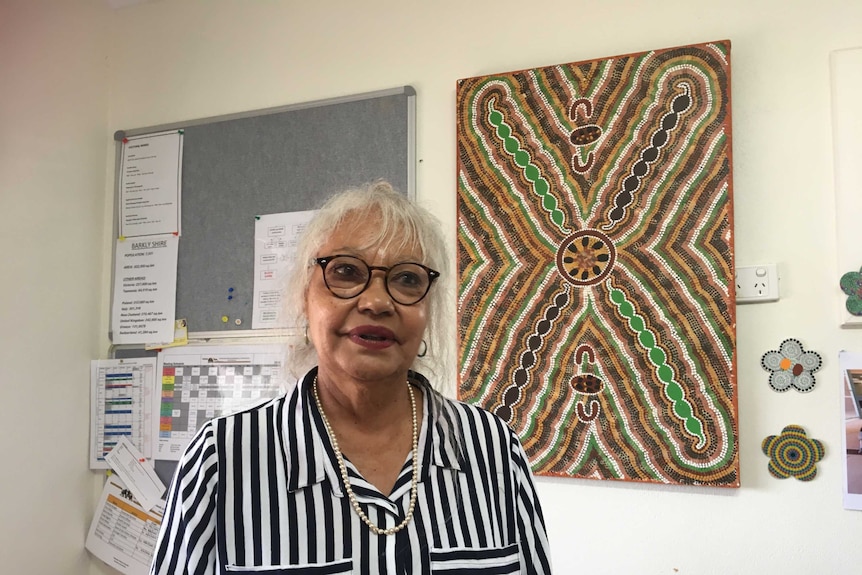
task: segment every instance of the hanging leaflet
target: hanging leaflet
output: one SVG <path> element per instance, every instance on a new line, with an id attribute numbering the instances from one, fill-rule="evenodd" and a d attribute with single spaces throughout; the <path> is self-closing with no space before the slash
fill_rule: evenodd
<path id="1" fill-rule="evenodd" d="M 121 438 L 115 447 L 105 458 L 113 471 L 119 475 L 122 480 L 133 494 L 135 498 L 142 506 L 144 510 L 150 511 L 157 506 L 164 493 L 166 488 L 156 473 L 151 463 L 125 438 Z"/>
<path id="2" fill-rule="evenodd" d="M 257 217 L 255 223 L 254 299 L 252 325 L 252 329 L 290 327 L 282 311 L 283 306 L 282 299 L 286 279 L 294 263 L 298 239 L 315 213 L 314 210 L 263 215 Z"/>
<path id="3" fill-rule="evenodd" d="M 159 342 L 172 342 L 174 335 L 176 295 L 177 259 L 179 237 L 172 235 L 116 242 L 112 318 L 113 344 L 143 344 Z"/>
<path id="4" fill-rule="evenodd" d="M 85 545 L 90 552 L 110 566 L 127 575 L 147 575 L 153 557 L 158 534 L 164 513 L 165 501 L 161 500 L 152 511 L 146 511 L 116 475 L 108 477 L 88 533 Z"/>
<path id="5" fill-rule="evenodd" d="M 155 383 L 156 358 L 134 358 L 91 361 L 91 396 L 90 469 L 109 469 L 105 456 L 117 445 L 121 438 L 125 438 L 147 457 L 152 457 L 152 418 L 153 392 Z"/>
<path id="6" fill-rule="evenodd" d="M 180 212 L 182 148 L 183 137 L 181 131 L 173 131 L 124 139 L 120 172 L 119 224 L 121 237 L 133 237 L 163 234 L 180 234 Z"/>

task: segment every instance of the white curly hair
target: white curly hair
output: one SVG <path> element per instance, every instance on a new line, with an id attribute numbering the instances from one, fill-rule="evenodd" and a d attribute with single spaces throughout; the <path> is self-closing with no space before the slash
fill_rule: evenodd
<path id="1" fill-rule="evenodd" d="M 428 321 L 423 338 L 428 346 L 424 357 L 417 357 L 410 369 L 422 372 L 429 372 L 439 376 L 444 375 L 452 338 L 442 333 L 442 324 L 447 314 L 451 299 L 446 292 L 449 259 L 440 223 L 435 216 L 384 181 L 377 182 L 343 191 L 329 198 L 317 212 L 304 231 L 297 247 L 295 268 L 288 278 L 285 293 L 285 313 L 294 326 L 304 329 L 308 324 L 306 309 L 306 293 L 316 266 L 314 258 L 325 254 L 319 254 L 318 250 L 348 217 L 354 222 L 375 221 L 374 229 L 363 229 L 361 237 L 367 240 L 367 245 L 357 247 L 362 250 L 382 244 L 399 252 L 407 246 L 419 246 L 422 264 L 438 271 L 444 280 L 435 282 L 427 296 L 427 313 Z M 294 376 L 299 377 L 319 361 L 312 341 L 302 337 L 293 347 L 286 360 L 288 368 Z"/>

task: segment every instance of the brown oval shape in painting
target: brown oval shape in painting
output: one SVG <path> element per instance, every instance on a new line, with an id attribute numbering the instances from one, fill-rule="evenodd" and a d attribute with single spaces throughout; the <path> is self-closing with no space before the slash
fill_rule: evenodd
<path id="1" fill-rule="evenodd" d="M 599 393 L 604 387 L 603 381 L 597 377 L 591 374 L 580 374 L 573 377 L 571 381 L 571 385 L 576 392 L 591 395 Z"/>
<path id="2" fill-rule="evenodd" d="M 571 133 L 570 138 L 571 143 L 577 146 L 581 146 L 588 145 L 598 140 L 602 133 L 602 129 L 596 125 L 585 125 L 587 126 L 578 127 Z"/>

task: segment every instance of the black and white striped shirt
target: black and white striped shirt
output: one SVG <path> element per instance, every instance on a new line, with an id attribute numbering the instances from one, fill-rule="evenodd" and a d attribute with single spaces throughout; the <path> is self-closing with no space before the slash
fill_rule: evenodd
<path id="1" fill-rule="evenodd" d="M 423 387 L 424 412 L 419 441 L 420 481 L 413 521 L 395 535 L 374 535 L 354 512 L 341 484 L 336 458 L 310 390 L 314 369 L 286 395 L 261 406 L 206 423 L 187 448 L 174 476 L 151 573 L 161 575 L 254 572 L 293 574 L 425 575 L 431 573 L 550 574 L 550 557 L 541 509 L 533 487 L 531 471 L 516 435 L 502 421 L 486 411 L 441 397 L 422 376 L 411 372 L 411 379 Z M 388 498 L 371 485 L 347 462 L 353 492 L 371 521 L 383 529 L 400 524 L 410 500 L 412 460 L 409 456 Z"/>

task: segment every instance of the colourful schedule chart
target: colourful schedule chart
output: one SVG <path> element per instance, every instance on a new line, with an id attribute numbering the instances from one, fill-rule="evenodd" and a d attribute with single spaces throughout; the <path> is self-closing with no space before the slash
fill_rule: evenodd
<path id="1" fill-rule="evenodd" d="M 129 359 L 95 360 L 91 362 L 91 428 L 90 469 L 109 469 L 105 457 L 123 436 L 147 457 L 152 457 L 152 396 L 155 385 L 156 358 L 127 358 Z"/>
<path id="2" fill-rule="evenodd" d="M 210 419 L 231 414 L 278 396 L 284 391 L 283 366 L 285 347 L 274 343 L 236 346 L 190 346 L 163 350 L 159 355 L 157 370 L 160 380 L 157 393 L 158 411 L 154 433 L 154 459 L 178 461 L 187 445 L 204 423 Z"/>

